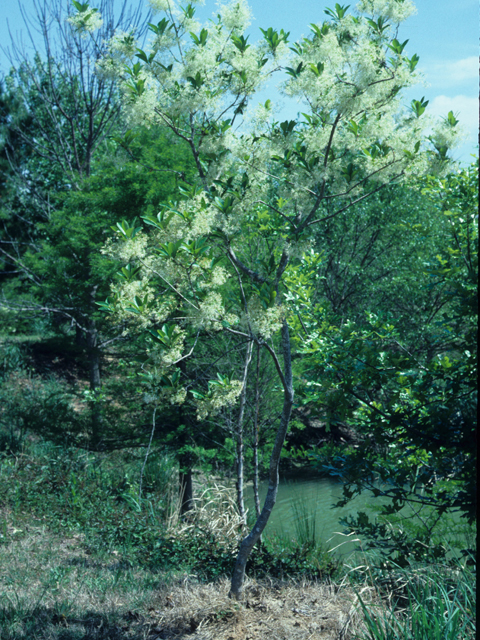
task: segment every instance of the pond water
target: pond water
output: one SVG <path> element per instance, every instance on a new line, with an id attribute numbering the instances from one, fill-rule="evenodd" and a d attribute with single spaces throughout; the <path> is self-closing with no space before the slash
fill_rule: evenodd
<path id="1" fill-rule="evenodd" d="M 371 492 L 366 491 L 352 500 L 344 507 L 332 507 L 343 495 L 343 483 L 332 478 L 315 476 L 312 472 L 304 471 L 299 475 L 280 478 L 277 500 L 265 531 L 267 536 L 282 536 L 299 539 L 299 523 L 306 523 L 310 530 L 314 529 L 316 539 L 323 542 L 338 555 L 344 557 L 362 549 L 357 533 L 347 538 L 345 528 L 339 520 L 362 511 L 373 517 L 377 514 L 380 506 L 389 502 L 388 498 L 374 498 Z M 442 516 L 436 531 L 441 537 L 441 542 L 453 547 L 472 547 L 475 539 L 475 530 L 468 526 L 458 512 Z M 252 484 L 248 483 L 245 488 L 245 503 L 252 521 L 255 513 Z M 260 483 L 260 501 L 262 506 L 267 492 L 268 481 Z M 410 507 L 406 506 L 401 511 L 399 515 L 409 518 L 413 515 Z"/>
<path id="2" fill-rule="evenodd" d="M 266 528 L 266 536 L 276 535 L 298 538 L 299 520 L 307 521 L 310 530 L 314 529 L 316 538 L 326 543 L 329 548 L 337 547 L 336 553 L 343 556 L 357 549 L 359 544 L 351 541 L 356 535 L 348 539 L 342 533 L 345 529 L 340 523 L 340 519 L 363 511 L 370 515 L 374 514 L 381 503 L 379 498 L 374 498 L 370 492 L 365 492 L 351 501 L 344 507 L 331 508 L 343 495 L 343 484 L 331 478 L 316 477 L 311 474 L 298 477 L 281 477 L 276 503 Z M 252 484 L 245 486 L 245 505 L 251 514 L 255 514 Z M 260 500 L 262 506 L 268 487 L 268 481 L 260 483 Z"/>

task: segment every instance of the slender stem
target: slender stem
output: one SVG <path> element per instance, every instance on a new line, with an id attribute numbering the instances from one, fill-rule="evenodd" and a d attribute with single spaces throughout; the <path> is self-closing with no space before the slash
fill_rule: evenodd
<path id="1" fill-rule="evenodd" d="M 242 390 L 240 396 L 240 403 L 237 424 L 237 445 L 236 449 L 237 475 L 237 502 L 240 516 L 245 523 L 244 488 L 244 447 L 243 428 L 246 399 L 247 384 L 248 370 L 251 359 L 252 351 L 252 342 L 250 341 L 247 346 L 244 368 L 242 386 Z"/>
<path id="2" fill-rule="evenodd" d="M 261 354 L 260 345 L 257 344 L 257 358 L 256 371 L 255 394 L 255 400 L 254 421 L 253 428 L 254 432 L 253 449 L 253 461 L 254 465 L 253 478 L 253 485 L 255 508 L 257 520 L 260 515 L 259 482 L 259 468 L 258 457 L 259 435 L 259 422 L 260 388 L 259 380 L 260 376 L 260 362 Z"/>
<path id="3" fill-rule="evenodd" d="M 230 596 L 239 601 L 242 596 L 246 565 L 249 556 L 254 546 L 260 538 L 268 521 L 276 501 L 279 482 L 279 467 L 280 457 L 289 425 L 294 396 L 291 351 L 291 344 L 288 326 L 284 319 L 281 332 L 284 369 L 282 376 L 284 383 L 284 399 L 281 417 L 270 459 L 269 478 L 269 484 L 266 498 L 261 512 L 253 528 L 241 543 L 234 570 L 231 583 Z"/>
<path id="4" fill-rule="evenodd" d="M 140 476 L 139 489 L 139 502 L 140 504 L 142 493 L 142 485 L 144 472 L 147 461 L 149 455 L 154 434 L 155 430 L 156 420 L 155 422 L 157 407 L 156 403 L 153 411 L 152 422 L 152 428 L 149 442 L 146 454 L 143 463 Z"/>

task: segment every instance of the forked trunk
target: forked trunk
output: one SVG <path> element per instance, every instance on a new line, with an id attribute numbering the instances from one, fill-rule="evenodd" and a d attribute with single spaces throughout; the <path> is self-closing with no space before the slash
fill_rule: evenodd
<path id="1" fill-rule="evenodd" d="M 279 481 L 279 464 L 281 452 L 283 447 L 289 424 L 293 403 L 294 394 L 291 361 L 291 347 L 288 326 L 284 320 L 282 328 L 282 346 L 284 365 L 283 375 L 284 399 L 280 422 L 270 460 L 269 477 L 269 485 L 263 508 L 252 530 L 241 543 L 234 570 L 231 583 L 230 596 L 239 601 L 242 596 L 246 564 L 253 547 L 260 538 L 264 530 L 276 501 Z"/>

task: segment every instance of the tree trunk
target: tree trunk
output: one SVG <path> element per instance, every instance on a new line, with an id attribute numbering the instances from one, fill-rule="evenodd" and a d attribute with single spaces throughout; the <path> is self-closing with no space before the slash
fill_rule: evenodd
<path id="1" fill-rule="evenodd" d="M 255 398 L 255 405 L 253 431 L 253 485 L 254 499 L 256 518 L 258 519 L 261 511 L 260 507 L 259 488 L 259 468 L 258 457 L 259 435 L 259 413 L 260 391 L 260 386 L 259 382 L 260 378 L 260 345 L 257 345 L 257 360 L 256 375 Z"/>
<path id="2" fill-rule="evenodd" d="M 178 456 L 179 468 L 179 488 L 180 516 L 183 517 L 194 508 L 193 498 L 193 457 L 191 452 L 182 448 L 187 446 L 187 437 L 185 431 L 183 431 L 179 445 L 180 452 Z M 178 415 L 179 423 L 182 424 L 188 417 L 184 416 L 183 405 L 178 406 Z M 181 360 L 179 367 L 183 375 L 188 379 L 186 360 Z"/>
<path id="3" fill-rule="evenodd" d="M 98 347 L 98 333 L 94 319 L 88 319 L 87 323 L 86 342 L 89 367 L 89 375 L 90 389 L 95 392 L 101 388 L 100 361 L 100 353 Z"/>
<path id="4" fill-rule="evenodd" d="M 284 395 L 283 407 L 280 422 L 270 460 L 269 477 L 269 484 L 267 494 L 263 508 L 252 530 L 241 543 L 231 582 L 230 597 L 240 601 L 242 596 L 246 564 L 253 547 L 259 539 L 264 530 L 276 501 L 279 481 L 279 461 L 289 424 L 293 403 L 294 396 L 291 360 L 291 347 L 288 326 L 285 320 L 282 327 L 282 346 L 284 365 L 283 377 Z"/>
<path id="5" fill-rule="evenodd" d="M 237 474 L 237 481 L 236 485 L 237 493 L 237 504 L 241 518 L 245 523 L 244 489 L 244 450 L 243 427 L 244 416 L 246 401 L 246 396 L 248 369 L 251 358 L 252 344 L 250 341 L 247 346 L 244 369 L 242 390 L 240 396 L 240 405 L 237 426 L 236 468 Z"/>
<path id="6" fill-rule="evenodd" d="M 94 395 L 94 399 L 92 409 L 92 432 L 91 436 L 92 448 L 97 449 L 101 448 L 101 438 L 102 416 L 98 398 L 101 387 L 100 360 L 100 352 L 98 348 L 98 332 L 95 321 L 91 314 L 86 321 L 86 330 L 85 334 L 86 350 L 88 360 L 90 389 Z M 95 309 L 95 299 L 97 286 L 94 286 L 90 293 L 90 313 L 92 314 Z"/>
<path id="7" fill-rule="evenodd" d="M 180 516 L 184 516 L 193 509 L 193 469 L 192 469 L 190 456 L 187 455 L 180 457 L 179 464 L 180 464 L 179 481 L 180 512 Z"/>

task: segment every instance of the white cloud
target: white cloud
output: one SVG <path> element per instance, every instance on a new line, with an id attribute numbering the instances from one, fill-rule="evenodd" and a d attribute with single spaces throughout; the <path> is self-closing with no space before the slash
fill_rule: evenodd
<path id="1" fill-rule="evenodd" d="M 425 75 L 426 80 L 433 88 L 435 86 L 444 88 L 464 84 L 478 84 L 479 61 L 476 56 L 471 56 L 466 58 L 455 61 L 446 61 L 436 62 L 425 65 L 422 69 Z"/>

